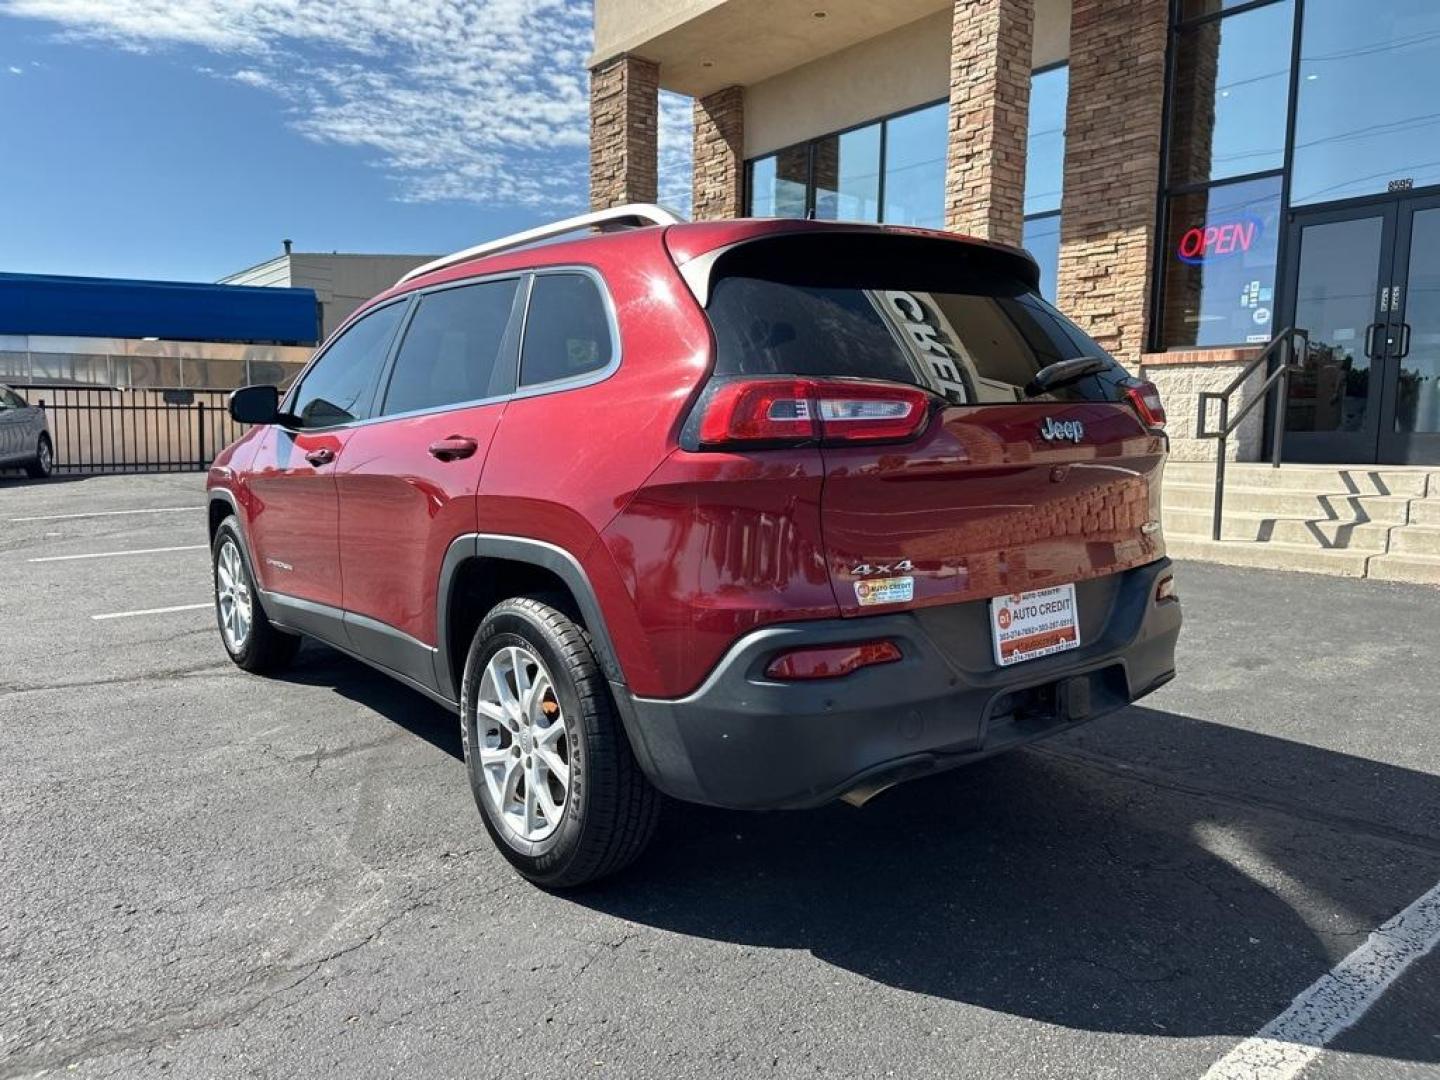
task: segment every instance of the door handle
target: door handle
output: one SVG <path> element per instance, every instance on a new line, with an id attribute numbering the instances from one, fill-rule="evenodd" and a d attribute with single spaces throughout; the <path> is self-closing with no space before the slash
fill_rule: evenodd
<path id="1" fill-rule="evenodd" d="M 1367 359 L 1377 359 L 1374 352 L 1374 339 L 1376 331 L 1384 329 L 1385 323 L 1371 323 L 1366 329 L 1364 341 L 1364 354 Z"/>
<path id="2" fill-rule="evenodd" d="M 478 443 L 472 438 L 461 436 L 452 436 L 430 443 L 428 451 L 432 456 L 442 461 L 450 461 L 467 458 L 473 455 L 478 448 Z"/>
<path id="3" fill-rule="evenodd" d="M 1406 357 L 1410 351 L 1411 333 L 1411 326 L 1407 323 L 1401 323 L 1400 327 L 1401 331 L 1400 346 L 1395 359 L 1402 359 Z"/>
<path id="4" fill-rule="evenodd" d="M 334 450 L 327 447 L 322 447 L 304 453 L 306 460 L 314 466 L 319 467 L 331 463 L 335 458 L 335 454 Z"/>

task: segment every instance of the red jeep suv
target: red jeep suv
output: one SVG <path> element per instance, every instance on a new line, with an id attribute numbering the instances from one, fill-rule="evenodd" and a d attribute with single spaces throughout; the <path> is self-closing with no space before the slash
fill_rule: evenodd
<path id="1" fill-rule="evenodd" d="M 225 648 L 242 669 L 271 672 L 293 658 L 302 633 L 371 664 L 460 714 L 469 779 L 488 833 L 521 874 L 547 887 L 573 886 L 619 869 L 639 854 L 655 828 L 661 795 L 731 808 L 800 808 L 842 798 L 858 804 L 891 784 L 1006 750 L 1124 706 L 1172 679 L 1181 615 L 1161 534 L 1159 481 L 1167 450 L 1160 399 L 1037 294 L 1037 265 L 1020 250 L 928 230 L 780 220 L 682 223 L 658 207 L 632 206 L 592 214 L 437 260 L 364 306 L 325 344 L 287 392 L 251 386 L 232 395 L 231 415 L 255 426 L 216 459 L 207 482 L 218 619 Z"/>

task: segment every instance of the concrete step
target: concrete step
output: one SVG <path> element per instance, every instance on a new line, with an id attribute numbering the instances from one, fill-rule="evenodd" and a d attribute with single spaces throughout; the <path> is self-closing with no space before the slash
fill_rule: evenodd
<path id="1" fill-rule="evenodd" d="M 1413 524 L 1440 527 L 1440 497 L 1433 497 L 1424 499 L 1417 499 L 1411 503 L 1409 521 Z"/>
<path id="2" fill-rule="evenodd" d="M 1166 552 L 1171 558 L 1199 560 L 1237 566 L 1298 571 L 1354 577 L 1365 577 L 1367 561 L 1382 558 L 1369 552 L 1327 549 L 1315 546 L 1277 543 L 1259 543 L 1236 540 L 1223 540 L 1219 542 L 1187 536 L 1166 535 Z"/>
<path id="3" fill-rule="evenodd" d="M 1408 555 L 1420 555 L 1430 557 L 1440 557 L 1440 525 L 1410 524 L 1394 528 L 1390 534 L 1388 548 L 1389 553 L 1402 553 Z"/>
<path id="4" fill-rule="evenodd" d="M 1374 557 L 1369 561 L 1368 576 L 1375 579 L 1426 584 L 1440 586 L 1440 555 L 1391 553 Z"/>
<path id="5" fill-rule="evenodd" d="M 1388 524 L 1341 522 L 1329 520 L 1233 512 L 1227 504 L 1222 533 L 1224 540 L 1240 540 L 1381 553 L 1386 551 L 1388 536 L 1393 526 Z M 1209 509 L 1183 509 L 1165 508 L 1163 515 L 1164 532 L 1167 539 L 1180 536 L 1209 540 L 1213 520 Z"/>
<path id="6" fill-rule="evenodd" d="M 1231 485 L 1227 482 L 1224 505 L 1227 512 L 1355 523 L 1373 522 L 1399 524 L 1406 521 L 1411 497 L 1398 496 L 1325 494 Z M 1213 506 L 1214 488 L 1209 484 L 1174 483 L 1167 477 L 1162 486 L 1163 511 L 1190 509 L 1209 509 Z"/>
<path id="7" fill-rule="evenodd" d="M 1357 467 L 1284 465 L 1279 469 L 1261 463 L 1230 463 L 1226 469 L 1227 487 L 1279 489 L 1296 492 L 1343 495 L 1404 495 L 1419 497 L 1428 494 L 1440 496 L 1440 472 L 1422 469 L 1400 469 L 1380 467 Z M 1204 485 L 1214 489 L 1215 462 L 1186 462 L 1172 461 L 1166 464 L 1165 482 Z"/>

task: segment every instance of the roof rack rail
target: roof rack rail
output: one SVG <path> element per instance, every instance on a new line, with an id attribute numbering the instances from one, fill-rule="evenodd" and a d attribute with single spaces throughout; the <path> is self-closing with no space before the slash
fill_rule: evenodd
<path id="1" fill-rule="evenodd" d="M 665 226 L 682 223 L 685 219 L 676 212 L 658 204 L 631 203 L 582 214 L 480 244 L 445 256 L 412 269 L 399 279 L 398 284 L 461 262 L 484 256 L 525 247 L 572 232 L 599 226 L 604 231 L 621 228 L 649 225 Z"/>

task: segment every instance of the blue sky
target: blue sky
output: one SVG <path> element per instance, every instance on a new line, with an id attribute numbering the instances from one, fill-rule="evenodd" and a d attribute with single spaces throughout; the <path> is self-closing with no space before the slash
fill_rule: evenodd
<path id="1" fill-rule="evenodd" d="M 208 281 L 274 256 L 287 236 L 299 250 L 443 252 L 584 208 L 591 11 L 586 0 L 41 0 L 0 0 L 0 270 Z M 667 95 L 663 128 L 662 200 L 684 202 L 688 187 L 688 102 Z"/>

